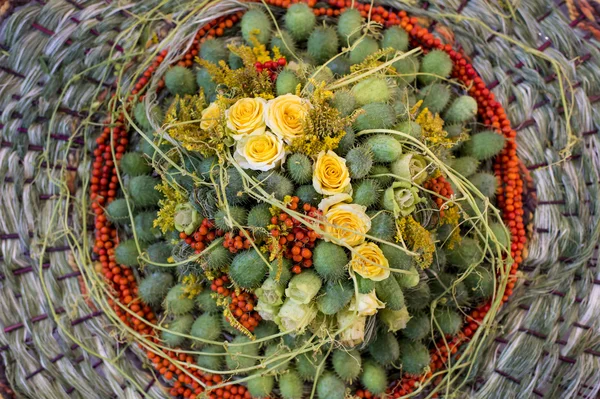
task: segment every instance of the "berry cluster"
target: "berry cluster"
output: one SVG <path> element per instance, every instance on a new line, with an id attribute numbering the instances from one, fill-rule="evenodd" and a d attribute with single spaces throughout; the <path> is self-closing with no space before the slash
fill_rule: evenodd
<path id="1" fill-rule="evenodd" d="M 244 249 L 248 249 L 252 246 L 252 242 L 253 242 L 250 238 L 246 236 L 243 231 L 239 231 L 237 235 L 230 232 L 226 233 L 224 237 L 223 246 L 229 250 L 233 255 L 239 251 Z"/>
<path id="2" fill-rule="evenodd" d="M 245 292 L 237 292 L 231 288 L 230 279 L 226 274 L 223 275 L 215 278 L 212 282 L 210 287 L 212 291 L 217 293 L 225 298 L 230 297 L 229 309 L 236 322 L 234 322 L 227 320 L 234 328 L 236 323 L 240 323 L 244 328 L 252 333 L 262 318 L 260 316 L 254 309 L 256 301 L 256 297 L 252 294 Z"/>
<path id="3" fill-rule="evenodd" d="M 430 179 L 424 183 L 424 188 L 425 188 L 439 194 L 439 196 L 434 197 L 434 201 L 440 210 L 440 217 L 444 218 L 444 208 L 443 206 L 454 193 L 450 184 L 442 175 L 441 175 L 437 177 Z"/>
<path id="4" fill-rule="evenodd" d="M 261 73 L 264 71 L 268 72 L 271 80 L 274 81 L 276 80 L 278 72 L 287 65 L 287 60 L 283 57 L 275 61 L 267 61 L 263 63 L 260 62 L 256 62 L 255 67 L 258 72 Z"/>
<path id="5" fill-rule="evenodd" d="M 217 238 L 223 236 L 223 231 L 216 229 L 214 224 L 210 219 L 205 218 L 196 232 L 189 236 L 183 232 L 180 233 L 180 238 L 184 240 L 189 245 L 193 248 L 197 254 L 201 253 L 207 246 L 211 242 Z"/>

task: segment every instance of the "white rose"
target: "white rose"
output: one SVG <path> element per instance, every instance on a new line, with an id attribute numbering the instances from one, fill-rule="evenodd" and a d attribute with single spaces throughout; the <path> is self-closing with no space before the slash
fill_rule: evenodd
<path id="1" fill-rule="evenodd" d="M 365 335 L 366 316 L 359 316 L 356 312 L 345 310 L 337 314 L 338 327 L 341 331 L 339 337 L 341 344 L 347 347 L 353 347 L 363 342 Z"/>
<path id="2" fill-rule="evenodd" d="M 379 311 L 377 310 L 385 308 L 385 304 L 377 298 L 375 291 L 374 290 L 367 294 L 358 293 L 353 300 L 348 310 L 357 311 L 360 316 L 370 316 L 374 315 Z"/>

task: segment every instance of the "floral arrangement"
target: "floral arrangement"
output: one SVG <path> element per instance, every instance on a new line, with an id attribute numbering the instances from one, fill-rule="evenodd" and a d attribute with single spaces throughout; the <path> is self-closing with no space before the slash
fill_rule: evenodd
<path id="1" fill-rule="evenodd" d="M 467 310 L 494 299 L 506 283 L 495 276 L 511 266 L 511 238 L 494 203 L 499 184 L 490 161 L 506 147 L 506 137 L 477 123 L 478 103 L 457 80 L 452 79 L 453 61 L 446 51 L 412 48 L 408 32 L 397 26 L 383 27 L 364 18 L 365 13 L 351 7 L 341 12 L 336 25 L 321 25 L 309 5 L 299 3 L 288 7 L 278 26 L 267 8 L 257 5 L 245 13 L 227 40 L 215 38 L 204 40 L 192 64 L 169 67 L 162 82 L 166 90 L 150 101 L 142 96 L 132 110 L 132 124 L 141 136 L 136 150 L 121 155 L 118 166 L 123 178 L 123 197 L 111 199 L 105 208 L 106 218 L 123 238 L 114 249 L 114 263 L 135 269 L 141 305 L 157 311 L 160 334 L 154 342 L 184 355 L 184 360 L 205 375 L 216 375 L 215 386 L 238 384 L 246 397 L 319 398 L 371 397 L 405 393 L 418 381 L 430 380 L 439 362 L 435 350 L 442 341 L 447 354 L 459 355 L 457 341 L 470 338 L 477 328 L 472 319 L 466 335 L 462 330 Z M 404 376 L 413 377 L 411 387 L 393 385 Z"/>

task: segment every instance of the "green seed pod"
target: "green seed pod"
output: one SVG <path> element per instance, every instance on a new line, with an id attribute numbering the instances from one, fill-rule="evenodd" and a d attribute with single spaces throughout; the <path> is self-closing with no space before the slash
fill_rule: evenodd
<path id="1" fill-rule="evenodd" d="M 319 399 L 344 399 L 345 397 L 346 387 L 345 383 L 334 374 L 326 371 L 319 378 L 317 382 L 317 394 Z"/>
<path id="2" fill-rule="evenodd" d="M 397 71 L 399 81 L 404 84 L 410 84 L 414 82 L 417 76 L 420 66 L 420 62 L 418 58 L 412 55 L 409 55 L 397 61 L 392 64 L 393 68 Z"/>
<path id="3" fill-rule="evenodd" d="M 152 142 L 145 139 L 141 138 L 138 146 L 139 150 L 143 153 L 150 159 L 160 159 L 162 156 L 153 146 L 152 144 L 157 145 L 160 151 L 165 153 L 172 148 L 171 144 L 167 143 L 166 141 L 157 139 L 156 136 L 150 136 L 149 139 L 153 140 Z"/>
<path id="4" fill-rule="evenodd" d="M 252 8 L 245 13 L 241 21 L 241 30 L 243 38 L 248 44 L 252 44 L 251 38 L 254 37 L 262 44 L 267 44 L 271 36 L 272 24 L 271 18 L 264 13 L 260 8 Z"/>
<path id="5" fill-rule="evenodd" d="M 477 197 L 475 197 L 475 207 L 471 206 L 471 204 L 467 203 L 463 203 L 463 209 L 466 214 L 470 217 L 475 217 L 478 213 L 481 214 L 485 211 L 486 207 L 485 203 L 484 202 L 481 198 Z"/>
<path id="6" fill-rule="evenodd" d="M 143 251 L 144 251 L 147 245 L 142 242 L 138 242 L 140 249 L 138 251 L 138 247 L 134 239 L 128 239 L 130 240 L 121 241 L 115 249 L 115 261 L 119 264 L 127 266 L 135 266 L 139 264 L 138 258 Z"/>
<path id="7" fill-rule="evenodd" d="M 453 336 L 457 334 L 460 330 L 462 326 L 463 321 L 461 315 L 456 311 L 449 308 L 437 308 L 434 313 L 434 328 L 437 332 L 438 328 L 435 324 L 436 321 L 439 325 L 439 330 L 444 334 Z"/>
<path id="8" fill-rule="evenodd" d="M 402 344 L 402 353 L 400 359 L 403 372 L 413 375 L 421 375 L 429 364 L 430 362 L 430 358 L 429 351 L 426 346 L 419 342 L 403 341 Z"/>
<path id="9" fill-rule="evenodd" d="M 370 212 L 369 214 L 371 218 L 371 228 L 368 232 L 368 236 L 369 235 L 384 241 L 392 242 L 396 231 L 396 226 L 395 221 L 392 215 L 388 212 Z"/>
<path id="10" fill-rule="evenodd" d="M 292 369 L 288 373 L 284 374 L 279 377 L 279 390 L 281 395 L 283 399 L 303 399 L 303 382 L 300 376 L 296 371 Z"/>
<path id="11" fill-rule="evenodd" d="M 333 73 L 329 68 L 325 66 L 321 66 L 313 72 L 309 79 L 309 81 L 306 85 L 306 89 L 310 94 L 314 93 L 315 87 L 314 82 L 318 85 L 323 83 L 327 84 L 333 82 L 335 78 L 334 77 Z"/>
<path id="12" fill-rule="evenodd" d="M 261 399 L 270 397 L 270 395 L 274 387 L 275 382 L 275 378 L 271 375 L 261 375 L 262 371 L 256 371 L 250 380 L 247 381 L 248 390 L 253 398 Z"/>
<path id="13" fill-rule="evenodd" d="M 335 151 L 337 154 L 343 157 L 354 147 L 355 141 L 355 134 L 352 128 L 345 128 L 345 134 L 340 141 L 337 148 Z"/>
<path id="14" fill-rule="evenodd" d="M 282 55 L 288 59 L 292 59 L 296 51 L 296 44 L 290 33 L 283 29 L 280 33 L 275 32 L 271 40 L 270 46 L 273 51 L 276 47 Z"/>
<path id="15" fill-rule="evenodd" d="M 367 139 L 365 145 L 372 151 L 375 162 L 380 162 L 385 163 L 392 162 L 398 159 L 402 153 L 402 146 L 393 136 L 382 134 L 372 135 Z"/>
<path id="16" fill-rule="evenodd" d="M 405 329 L 402 330 L 403 336 L 411 340 L 415 341 L 419 341 L 425 338 L 430 334 L 431 326 L 430 316 L 427 314 L 419 314 L 412 317 L 408 322 Z"/>
<path id="17" fill-rule="evenodd" d="M 253 332 L 257 339 L 261 339 L 272 336 L 279 333 L 279 328 L 275 322 L 266 320 L 262 320 L 254 330 Z"/>
<path id="18" fill-rule="evenodd" d="M 361 113 L 357 118 L 354 125 L 356 131 L 375 129 L 386 129 L 392 127 L 396 121 L 396 114 L 394 108 L 387 104 L 374 103 L 372 104 L 367 104 L 360 108 Z"/>
<path id="19" fill-rule="evenodd" d="M 206 313 L 216 313 L 220 311 L 220 307 L 218 306 L 211 290 L 205 289 L 196 297 L 195 301 L 198 308 Z"/>
<path id="20" fill-rule="evenodd" d="M 355 274 L 355 276 L 357 280 L 358 291 L 363 294 L 367 294 L 371 292 L 375 289 L 375 281 L 368 279 L 364 278 L 357 274 Z"/>
<path id="21" fill-rule="evenodd" d="M 312 164 L 310 160 L 306 155 L 299 153 L 295 153 L 288 158 L 286 163 L 287 171 L 293 181 L 299 184 L 305 184 L 310 182 L 312 178 Z"/>
<path id="22" fill-rule="evenodd" d="M 379 299 L 385 303 L 387 308 L 394 310 L 401 310 L 405 306 L 404 297 L 403 293 L 395 278 L 390 276 L 386 279 L 376 283 L 376 293 Z"/>
<path id="23" fill-rule="evenodd" d="M 259 287 L 265 278 L 269 270 L 268 266 L 260 256 L 258 252 L 253 249 L 249 249 L 236 255 L 231 264 L 229 272 L 231 278 L 239 287 L 247 289 L 255 289 Z"/>
<path id="24" fill-rule="evenodd" d="M 225 349 L 220 345 L 208 345 L 203 347 L 201 353 L 197 355 L 197 365 L 202 368 L 211 371 L 221 371 L 225 362 Z"/>
<path id="25" fill-rule="evenodd" d="M 252 367 L 256 364 L 258 360 L 257 358 L 259 350 L 259 345 L 254 343 L 247 337 L 242 335 L 237 337 L 233 340 L 228 348 L 228 352 L 226 356 L 226 364 L 228 369 L 232 371 L 239 369 L 243 369 Z M 234 345 L 236 344 L 244 344 L 242 345 Z"/>
<path id="26" fill-rule="evenodd" d="M 463 123 L 473 119 L 476 115 L 478 109 L 476 100 L 469 96 L 465 95 L 459 97 L 454 100 L 450 106 L 446 111 L 443 118 L 445 122 L 449 124 L 458 123 Z"/>
<path id="27" fill-rule="evenodd" d="M 389 101 L 391 96 L 390 90 L 387 83 L 384 79 L 377 77 L 369 77 L 356 84 L 352 89 L 352 93 L 356 99 L 356 103 L 360 106 L 372 103 L 385 103 Z"/>
<path id="28" fill-rule="evenodd" d="M 154 273 L 142 279 L 138 287 L 139 295 L 143 302 L 151 306 L 154 306 L 161 303 L 166 296 L 174 282 L 174 277 L 169 273 Z"/>
<path id="29" fill-rule="evenodd" d="M 388 48 L 392 48 L 397 51 L 406 52 L 408 49 L 409 43 L 409 39 L 408 34 L 405 30 L 400 28 L 396 26 L 392 26 L 385 31 L 383 36 L 382 43 L 382 48 L 386 49 Z"/>
<path id="30" fill-rule="evenodd" d="M 505 145 L 505 138 L 501 135 L 492 131 L 484 131 L 471 136 L 470 140 L 464 143 L 462 147 L 462 150 L 464 154 L 479 160 L 485 160 L 493 158 L 501 152 Z"/>
<path id="31" fill-rule="evenodd" d="M 302 203 L 307 203 L 316 206 L 322 199 L 322 195 L 316 192 L 313 185 L 304 185 L 298 187 L 295 192 L 295 196 L 299 198 Z"/>
<path id="32" fill-rule="evenodd" d="M 185 315 L 175 319 L 171 322 L 163 326 L 169 330 L 161 331 L 161 337 L 165 344 L 170 347 L 175 347 L 179 346 L 183 344 L 186 338 L 177 334 L 188 334 L 190 330 L 192 324 L 194 320 L 192 315 Z"/>
<path id="33" fill-rule="evenodd" d="M 404 251 L 396 247 L 389 244 L 380 244 L 380 247 L 385 257 L 388 261 L 390 268 L 405 270 L 409 270 L 413 268 L 414 262 L 414 258 L 408 254 Z"/>
<path id="34" fill-rule="evenodd" d="M 319 65 L 324 63 L 334 56 L 338 54 L 339 41 L 335 30 L 331 27 L 320 26 L 313 30 L 308 39 L 307 46 L 307 52 Z"/>
<path id="35" fill-rule="evenodd" d="M 380 164 L 376 164 L 371 168 L 370 172 L 370 176 L 378 182 L 382 190 L 390 186 L 393 181 L 393 177 L 388 175 L 392 174 L 387 166 Z"/>
<path id="36" fill-rule="evenodd" d="M 361 375 L 360 380 L 363 386 L 367 389 L 373 394 L 377 395 L 382 393 L 386 390 L 388 383 L 387 374 L 384 368 L 380 365 L 372 361 L 364 362 L 363 370 Z"/>
<path id="37" fill-rule="evenodd" d="M 361 179 L 368 175 L 371 168 L 373 164 L 373 153 L 368 145 L 362 145 L 352 149 L 347 153 L 346 158 L 346 165 L 348 168 L 352 179 Z"/>
<path id="38" fill-rule="evenodd" d="M 483 259 L 483 252 L 479 244 L 475 239 L 468 237 L 463 237 L 461 243 L 452 249 L 447 249 L 446 252 L 447 258 L 450 263 L 462 270 L 469 268 L 472 264 L 479 264 Z"/>
<path id="39" fill-rule="evenodd" d="M 510 233 L 503 224 L 497 222 L 493 222 L 489 226 L 500 245 L 506 248 L 509 248 L 511 241 Z M 495 244 L 490 236 L 489 244 L 494 250 Z"/>
<path id="40" fill-rule="evenodd" d="M 244 67 L 243 59 L 236 54 L 231 52 L 230 53 L 228 59 L 228 63 L 230 67 L 232 70 L 236 70 Z M 198 83 L 201 88 L 202 86 Z"/>
<path id="41" fill-rule="evenodd" d="M 384 366 L 390 365 L 396 361 L 400 355 L 400 348 L 398 342 L 393 333 L 380 330 L 377 334 L 376 339 L 369 344 L 368 350 L 374 360 Z"/>
<path id="42" fill-rule="evenodd" d="M 294 186 L 290 180 L 284 176 L 277 172 L 270 171 L 260 173 L 257 177 L 257 180 L 262 183 L 262 187 L 266 192 L 268 194 L 273 194 L 277 199 L 282 200 L 288 195 L 291 196 L 294 190 Z"/>
<path id="43" fill-rule="evenodd" d="M 184 287 L 180 284 L 179 284 L 172 287 L 169 291 L 164 301 L 163 306 L 167 312 L 176 315 L 183 315 L 189 313 L 194 308 L 194 304 L 193 300 L 188 298 L 184 291 Z"/>
<path id="44" fill-rule="evenodd" d="M 478 266 L 465 277 L 464 283 L 471 297 L 478 299 L 486 299 L 492 296 L 494 292 L 494 277 L 488 267 Z"/>
<path id="45" fill-rule="evenodd" d="M 286 371 L 289 367 L 289 361 L 282 357 L 286 355 L 289 359 L 290 353 L 289 349 L 285 346 L 278 343 L 271 343 L 266 349 L 264 354 L 265 362 L 271 361 L 273 362 L 267 365 L 268 370 L 272 372 L 282 373 Z M 276 360 L 276 358 L 280 358 Z"/>
<path id="46" fill-rule="evenodd" d="M 351 65 L 348 57 L 339 55 L 341 56 L 336 57 L 330 61 L 327 65 L 328 67 L 336 77 L 341 77 L 350 73 L 350 69 Z"/>
<path id="47" fill-rule="evenodd" d="M 453 124 L 448 124 L 445 126 L 445 130 L 447 133 L 447 137 L 452 138 L 456 138 L 461 135 L 465 130 L 465 126 L 461 123 L 457 123 Z M 456 146 L 452 148 L 460 148 L 463 146 Z"/>
<path id="48" fill-rule="evenodd" d="M 232 325 L 222 312 L 221 315 L 221 326 L 223 331 L 233 336 L 242 336 L 241 332 L 234 327 Z"/>
<path id="49" fill-rule="evenodd" d="M 316 17 L 312 9 L 302 2 L 289 7 L 284 17 L 285 25 L 288 30 L 294 39 L 298 41 L 302 41 L 307 39 L 315 27 L 316 23 Z"/>
<path id="50" fill-rule="evenodd" d="M 453 274 L 441 272 L 434 278 L 430 282 L 431 291 L 434 298 L 441 297 L 441 302 L 450 305 L 448 306 L 462 305 L 467 303 L 469 298 L 467 289 L 463 282 L 457 282 L 457 276 Z"/>
<path id="51" fill-rule="evenodd" d="M 270 268 L 269 277 L 285 286 L 289 281 L 292 277 L 291 269 L 292 267 L 292 262 L 288 259 L 283 258 L 281 259 L 276 259 L 271 262 Z"/>
<path id="52" fill-rule="evenodd" d="M 472 176 L 477 170 L 479 166 L 479 161 L 475 158 L 468 156 L 457 158 L 453 159 L 450 164 L 452 168 L 456 173 L 461 175 L 466 178 Z"/>
<path id="53" fill-rule="evenodd" d="M 121 168 L 124 174 L 131 176 L 135 176 L 144 175 L 148 174 L 152 172 L 152 167 L 140 152 L 130 152 L 125 154 L 124 154 L 120 162 Z"/>
<path id="54" fill-rule="evenodd" d="M 159 228 L 154 227 L 154 220 L 156 219 L 157 215 L 155 211 L 148 211 L 146 212 L 142 212 L 135 216 L 134 223 L 137 236 L 139 240 L 146 242 L 153 242 L 160 238 L 161 238 L 162 234 Z"/>
<path id="55" fill-rule="evenodd" d="M 266 229 L 271 222 L 271 217 L 270 208 L 268 204 L 262 203 L 253 207 L 248 214 L 247 221 L 247 225 L 251 227 L 257 228 L 261 228 Z"/>
<path id="56" fill-rule="evenodd" d="M 225 269 L 230 263 L 232 259 L 232 255 L 230 251 L 226 248 L 221 245 L 218 245 L 209 251 L 205 256 L 207 269 L 212 271 L 221 270 Z"/>
<path id="57" fill-rule="evenodd" d="M 441 78 L 448 78 L 452 72 L 453 64 L 451 58 L 446 52 L 439 50 L 433 50 L 423 57 L 420 71 L 423 75 L 419 75 L 419 82 L 425 85 L 430 84 Z"/>
<path id="58" fill-rule="evenodd" d="M 163 195 L 154 188 L 160 183 L 159 179 L 149 176 L 143 175 L 141 176 L 137 176 L 132 178 L 129 183 L 129 195 L 135 206 L 144 207 L 156 206 L 163 197 Z"/>
<path id="59" fill-rule="evenodd" d="M 127 202 L 124 198 L 113 200 L 106 208 L 105 212 L 108 219 L 112 222 L 116 224 L 129 224 L 130 219 L 129 210 L 127 206 Z M 130 204 L 132 212 L 134 211 L 134 204 L 132 203 Z"/>
<path id="60" fill-rule="evenodd" d="M 346 46 L 353 44 L 361 35 L 362 28 L 363 24 L 363 18 L 358 10 L 354 8 L 349 8 L 340 15 L 338 22 L 337 29 L 342 41 L 342 46 Z"/>
<path id="61" fill-rule="evenodd" d="M 451 94 L 450 88 L 448 85 L 440 83 L 433 83 L 421 89 L 417 97 L 418 99 L 423 100 L 422 107 L 427 108 L 433 113 L 441 113 L 445 109 L 448 104 L 450 100 Z"/>
<path id="62" fill-rule="evenodd" d="M 160 264 L 167 264 L 168 260 L 171 256 L 172 252 L 172 248 L 167 242 L 163 241 L 159 241 L 149 246 L 146 251 L 146 256 L 151 263 Z M 169 272 L 171 268 L 160 266 L 154 266 L 151 264 L 147 264 L 145 270 L 146 274 L 150 274 L 156 272 Z"/>
<path id="63" fill-rule="evenodd" d="M 198 87 L 192 71 L 182 66 L 173 66 L 165 74 L 165 85 L 171 94 L 183 96 L 186 95 L 193 95 L 198 91 Z"/>
<path id="64" fill-rule="evenodd" d="M 446 255 L 444 251 L 440 248 L 436 248 L 436 250 L 433 255 L 433 261 L 431 267 L 434 270 L 438 272 L 443 271 L 446 265 L 447 261 Z M 438 236 L 437 239 L 441 241 L 445 241 L 444 240 Z"/>
<path id="65" fill-rule="evenodd" d="M 343 380 L 350 383 L 358 377 L 360 373 L 362 365 L 362 360 L 359 351 L 355 350 L 346 351 L 342 350 L 337 350 L 333 352 L 332 358 L 332 362 L 335 373 Z"/>
<path id="66" fill-rule="evenodd" d="M 295 94 L 297 86 L 300 84 L 300 80 L 298 78 L 295 73 L 290 70 L 283 70 L 278 74 L 276 82 L 276 91 L 278 96 L 289 94 Z"/>
<path id="67" fill-rule="evenodd" d="M 240 205 L 246 203 L 248 200 L 248 195 L 245 191 L 244 186 L 243 179 L 239 172 L 233 167 L 231 167 L 226 169 L 227 177 L 227 183 L 225 187 L 225 191 L 228 202 L 231 205 Z"/>
<path id="68" fill-rule="evenodd" d="M 429 306 L 431 295 L 430 289 L 428 283 L 421 280 L 418 285 L 411 289 L 406 289 L 406 303 L 408 308 L 412 311 L 420 310 L 425 308 Z"/>
<path id="69" fill-rule="evenodd" d="M 369 36 L 365 36 L 359 41 L 351 51 L 349 57 L 351 64 L 358 64 L 364 61 L 366 58 L 375 53 L 379 50 L 379 43 L 373 38 Z"/>
<path id="70" fill-rule="evenodd" d="M 341 116 L 348 116 L 353 112 L 356 107 L 356 100 L 353 94 L 345 90 L 340 91 L 336 92 L 332 101 L 334 107 L 340 112 Z"/>
<path id="71" fill-rule="evenodd" d="M 403 122 L 408 123 L 411 119 L 410 112 L 417 102 L 416 97 L 412 91 L 409 92 L 405 90 L 399 90 L 400 94 L 393 95 L 393 104 L 394 109 L 397 114 L 397 118 Z M 413 122 L 414 123 L 420 127 L 421 126 Z M 418 132 L 420 135 L 420 128 Z M 395 91 L 398 92 L 398 90 Z"/>
<path id="72" fill-rule="evenodd" d="M 346 281 L 338 281 L 340 282 L 330 283 L 325 286 L 324 294 L 317 298 L 317 307 L 324 315 L 332 315 L 336 314 L 344 308 L 350 301 L 354 295 L 353 287 Z"/>
<path id="73" fill-rule="evenodd" d="M 298 373 L 303 380 L 308 381 L 314 381 L 317 372 L 317 368 L 323 361 L 325 357 L 324 353 L 318 352 L 307 352 L 309 353 L 304 353 L 296 357 L 296 366 Z"/>
<path id="74" fill-rule="evenodd" d="M 215 82 L 213 81 L 212 77 L 206 68 L 200 68 L 196 75 L 196 81 L 198 86 L 203 90 L 205 97 L 207 101 L 211 101 L 215 96 L 217 86 Z"/>
<path id="75" fill-rule="evenodd" d="M 217 228 L 221 230 L 228 231 L 238 231 L 238 225 L 245 226 L 247 223 L 247 212 L 244 208 L 236 206 L 231 206 L 226 210 L 219 210 L 215 215 L 214 221 Z"/>
<path id="76" fill-rule="evenodd" d="M 200 47 L 200 57 L 203 59 L 218 66 L 220 61 L 226 61 L 229 56 L 229 51 L 225 43 L 222 39 L 216 39 L 212 38 L 205 41 Z"/>
<path id="77" fill-rule="evenodd" d="M 342 247 L 336 245 L 330 242 L 320 241 L 313 250 L 313 264 L 316 271 L 321 277 L 328 281 L 337 281 L 346 275 L 346 266 L 348 263 L 348 256 Z"/>
<path id="78" fill-rule="evenodd" d="M 357 184 L 353 185 L 353 203 L 365 206 L 370 207 L 380 202 L 382 192 L 377 181 L 372 179 L 366 179 L 361 181 Z"/>
<path id="79" fill-rule="evenodd" d="M 400 287 L 400 288 L 404 289 L 413 288 L 418 285 L 420 278 L 419 273 L 415 267 L 411 266 L 407 273 L 394 273 L 394 276 Z"/>
<path id="80" fill-rule="evenodd" d="M 220 337 L 221 333 L 221 319 L 218 314 L 204 313 L 195 320 L 192 326 L 190 331 L 190 335 L 196 338 L 208 341 L 216 341 Z M 194 342 L 194 345 L 201 346 L 205 343 L 199 340 Z"/>
<path id="81" fill-rule="evenodd" d="M 495 197 L 498 184 L 496 176 L 490 173 L 477 173 L 469 178 L 469 181 L 485 196 L 489 198 L 493 198 Z"/>
<path id="82" fill-rule="evenodd" d="M 146 111 L 145 103 L 140 102 L 135 105 L 134 111 L 134 117 L 139 126 L 143 131 L 147 132 L 152 131 L 153 128 L 151 122 L 148 118 Z M 163 114 L 161 109 L 157 104 L 151 105 L 150 115 L 152 120 L 156 123 L 161 123 L 163 119 Z"/>

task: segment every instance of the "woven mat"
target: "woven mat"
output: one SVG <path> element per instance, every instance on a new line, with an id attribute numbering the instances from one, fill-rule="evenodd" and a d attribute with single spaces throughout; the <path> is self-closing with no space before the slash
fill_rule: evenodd
<path id="1" fill-rule="evenodd" d="M 136 60 L 120 59 L 128 50 L 145 43 L 137 36 L 124 34 L 134 20 L 156 5 L 156 1 L 125 2 L 58 0 L 39 0 L 12 8 L 0 26 L 0 353 L 6 378 L 0 376 L 0 392 L 6 384 L 19 398 L 140 398 L 139 386 L 152 398 L 167 397 L 160 385 L 139 360 L 135 350 L 119 343 L 102 315 L 87 298 L 71 253 L 53 215 L 55 211 L 72 219 L 74 233 L 82 232 L 81 217 L 55 198 L 59 184 L 67 187 L 76 199 L 86 194 L 78 187 L 80 177 L 89 172 L 89 165 L 80 163 L 85 149 L 84 138 L 95 133 L 91 128 L 80 129 L 81 122 L 93 108 L 93 119 L 99 121 L 116 69 Z M 531 242 L 521 281 L 499 320 L 497 334 L 488 341 L 473 379 L 477 392 L 460 392 L 466 397 L 489 398 L 551 398 L 596 397 L 600 388 L 600 279 L 596 270 L 596 250 L 600 229 L 599 191 L 600 59 L 596 0 L 556 3 L 551 0 L 493 1 L 445 0 L 414 5 L 412 1 L 402 2 L 401 7 L 432 22 L 430 28 L 465 49 L 477 69 L 504 106 L 518 131 L 519 155 L 531 177 L 532 203 Z M 159 32 L 170 27 L 166 21 L 148 22 L 148 32 Z M 556 73 L 559 64 L 571 87 Z M 166 18 L 174 11 L 168 6 L 161 8 Z M 568 107 L 563 106 L 562 89 L 566 89 Z M 186 7 L 184 2 L 173 1 L 172 7 Z"/>

